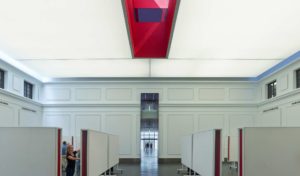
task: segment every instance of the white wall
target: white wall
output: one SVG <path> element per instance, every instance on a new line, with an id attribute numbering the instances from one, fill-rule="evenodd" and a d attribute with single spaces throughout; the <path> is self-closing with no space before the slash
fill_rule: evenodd
<path id="1" fill-rule="evenodd" d="M 40 97 L 40 91 L 42 87 L 42 83 L 26 74 L 20 71 L 0 60 L 0 69 L 5 70 L 5 88 L 0 90 L 0 127 L 16 127 L 21 126 L 19 127 L 32 126 L 42 126 L 42 104 L 38 101 Z M 33 100 L 23 97 L 23 88 L 24 80 L 34 84 L 34 93 Z"/>
<path id="2" fill-rule="evenodd" d="M 34 101 L 38 101 L 40 100 L 42 85 L 42 83 L 34 78 L 8 64 L 1 60 L 1 57 L 0 59 L 0 69 L 5 71 L 5 90 L 12 93 L 23 97 L 24 93 L 24 81 L 26 81 L 34 85 L 33 89 L 34 89 L 33 99 Z"/>
<path id="3" fill-rule="evenodd" d="M 295 90 L 294 71 L 300 67 L 300 60 L 279 71 L 259 81 L 233 81 L 227 80 L 219 81 L 170 79 L 160 80 L 132 79 L 118 80 L 114 79 L 110 80 L 106 79 L 95 81 L 84 80 L 80 81 L 61 81 L 43 84 L 23 73 L 0 61 L 0 68 L 6 70 L 8 78 L 5 90 L 0 90 L 0 99 L 10 104 L 0 104 L 0 111 L 8 118 L 0 118 L 0 126 L 24 126 L 41 124 L 45 126 L 63 127 L 63 140 L 70 140 L 73 135 L 78 143 L 79 129 L 86 128 L 104 131 L 115 134 L 120 135 L 120 149 L 121 157 L 139 158 L 140 100 L 140 93 L 160 93 L 159 124 L 159 154 L 161 158 L 178 158 L 180 151 L 179 143 L 181 136 L 204 129 L 223 128 L 223 155 L 227 157 L 227 136 L 231 136 L 231 159 L 236 160 L 237 154 L 234 147 L 237 142 L 237 129 L 246 126 L 300 126 L 300 121 L 297 115 L 300 111 L 300 103 L 293 104 L 300 100 L 300 89 Z M 21 85 L 24 79 L 29 80 L 38 86 L 33 101 L 22 97 L 22 90 L 17 91 L 13 88 Z M 266 84 L 274 79 L 278 79 L 278 96 L 266 101 Z M 35 110 L 37 115 L 30 115 L 30 111 L 23 112 L 23 107 Z M 15 75 L 21 79 L 14 80 Z"/>
<path id="4" fill-rule="evenodd" d="M 300 89 L 296 89 L 295 70 L 300 69 L 300 60 L 291 64 L 287 67 L 283 69 L 260 81 L 258 91 L 259 89 L 259 93 L 257 93 L 262 95 L 258 105 L 258 115 L 255 121 L 255 126 L 283 126 L 281 127 L 289 126 L 293 126 L 300 127 L 300 118 L 298 118 L 300 111 L 300 103 L 296 103 L 300 101 Z M 267 99 L 266 93 L 266 84 L 274 80 L 277 80 L 277 96 L 271 99 Z"/>
<path id="5" fill-rule="evenodd" d="M 66 140 L 71 138 L 67 136 L 78 136 L 81 128 L 89 128 L 115 134 L 120 136 L 120 153 L 122 158 L 138 158 L 140 153 L 139 149 L 140 127 L 140 93 L 159 93 L 160 98 L 159 121 L 159 156 L 162 158 L 176 158 L 180 157 L 180 141 L 182 136 L 204 129 L 215 128 L 222 128 L 225 136 L 229 135 L 231 131 L 237 130 L 237 127 L 242 126 L 245 118 L 255 118 L 257 110 L 256 102 L 259 98 L 257 94 L 256 83 L 250 82 L 236 82 L 232 81 L 224 82 L 202 81 L 173 81 L 169 82 L 163 81 L 114 81 L 110 81 L 57 83 L 48 83 L 44 84 L 44 92 L 43 97 L 44 109 L 44 113 L 43 117 L 45 126 L 58 126 L 64 129 L 63 135 Z M 226 147 L 226 140 L 224 140 L 224 156 L 227 156 Z M 232 120 L 237 121 L 235 125 L 230 126 Z"/>

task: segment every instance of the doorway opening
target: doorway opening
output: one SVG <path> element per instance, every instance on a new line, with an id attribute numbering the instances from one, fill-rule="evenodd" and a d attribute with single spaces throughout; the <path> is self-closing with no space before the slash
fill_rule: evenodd
<path id="1" fill-rule="evenodd" d="M 158 128 L 158 124 L 159 95 L 158 93 L 142 93 L 141 96 L 141 130 L 140 128 L 141 136 L 141 144 L 140 148 L 141 154 L 141 160 L 142 166 L 145 165 L 152 165 L 153 167 L 157 166 L 158 162 L 158 137 L 159 133 Z"/>

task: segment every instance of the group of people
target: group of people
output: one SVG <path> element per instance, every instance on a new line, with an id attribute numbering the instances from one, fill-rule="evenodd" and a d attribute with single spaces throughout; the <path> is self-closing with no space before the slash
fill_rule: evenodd
<path id="1" fill-rule="evenodd" d="M 153 144 L 148 142 L 147 142 L 144 147 L 144 149 L 146 152 L 150 151 L 151 153 L 153 146 Z"/>
<path id="2" fill-rule="evenodd" d="M 63 159 L 64 160 L 63 163 L 63 170 L 65 170 L 66 174 L 66 176 L 74 176 L 75 170 L 76 167 L 76 176 L 79 176 L 80 174 L 80 154 L 79 150 L 74 150 L 74 148 L 71 144 L 67 144 L 67 142 L 65 141 L 63 141 L 62 149 L 62 153 Z"/>

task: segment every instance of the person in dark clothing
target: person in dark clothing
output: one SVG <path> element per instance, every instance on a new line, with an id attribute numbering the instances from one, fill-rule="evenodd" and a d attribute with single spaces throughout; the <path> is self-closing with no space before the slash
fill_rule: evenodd
<path id="1" fill-rule="evenodd" d="M 74 149 L 72 145 L 68 145 L 67 150 L 67 164 L 68 162 L 66 170 L 66 176 L 73 176 L 75 171 L 75 168 L 76 160 L 78 160 L 80 159 L 76 157 L 76 155 L 77 151 L 74 151 Z"/>
<path id="2" fill-rule="evenodd" d="M 67 142 L 65 141 L 63 141 L 62 148 L 62 155 L 66 155 L 67 153 Z"/>
<path id="3" fill-rule="evenodd" d="M 149 148 L 151 154 L 153 150 L 152 149 L 152 143 L 149 143 Z"/>

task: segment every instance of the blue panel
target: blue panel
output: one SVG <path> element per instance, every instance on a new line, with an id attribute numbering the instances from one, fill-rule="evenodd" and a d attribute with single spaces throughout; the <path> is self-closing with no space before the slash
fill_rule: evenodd
<path id="1" fill-rule="evenodd" d="M 256 80 L 260 80 L 270 75 L 279 70 L 296 61 L 300 60 L 300 51 L 297 52 L 291 56 L 286 59 L 282 61 L 276 65 L 272 67 L 263 73 L 256 77 Z"/>
<path id="2" fill-rule="evenodd" d="M 136 14 L 136 20 L 139 22 L 160 22 L 162 21 L 162 17 L 163 9 L 157 8 L 139 8 L 135 10 Z"/>

